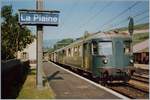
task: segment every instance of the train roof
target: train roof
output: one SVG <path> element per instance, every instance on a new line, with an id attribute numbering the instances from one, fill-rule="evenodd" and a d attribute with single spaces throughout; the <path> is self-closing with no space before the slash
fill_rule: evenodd
<path id="1" fill-rule="evenodd" d="M 66 46 L 56 50 L 53 52 L 57 52 L 63 50 L 63 49 L 71 47 L 73 45 L 80 44 L 78 43 L 83 43 L 90 40 L 95 39 L 100 39 L 113 40 L 111 39 L 116 37 L 125 38 L 130 38 L 130 35 L 128 33 L 124 32 L 110 31 L 108 32 L 103 32 L 95 33 L 95 34 L 90 36 L 85 39 L 81 39 L 74 42 Z"/>

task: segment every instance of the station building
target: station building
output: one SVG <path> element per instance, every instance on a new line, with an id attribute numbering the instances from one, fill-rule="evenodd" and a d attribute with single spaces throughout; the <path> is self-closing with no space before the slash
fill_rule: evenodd
<path id="1" fill-rule="evenodd" d="M 149 64 L 149 40 L 150 39 L 146 40 L 133 46 L 134 58 L 135 63 L 140 64 Z"/>
<path id="2" fill-rule="evenodd" d="M 22 51 L 21 52 L 19 51 L 18 50 L 17 59 L 25 60 L 29 60 L 30 62 L 30 64 L 35 64 L 36 62 L 36 39 L 34 39 L 34 41 L 30 44 Z"/>

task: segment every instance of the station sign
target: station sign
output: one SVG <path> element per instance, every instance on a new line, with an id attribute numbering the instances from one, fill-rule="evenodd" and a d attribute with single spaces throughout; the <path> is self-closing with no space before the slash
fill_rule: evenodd
<path id="1" fill-rule="evenodd" d="M 32 10 L 19 10 L 19 23 L 22 25 L 39 25 L 54 26 L 58 26 L 59 18 L 59 11 L 46 11 Z"/>

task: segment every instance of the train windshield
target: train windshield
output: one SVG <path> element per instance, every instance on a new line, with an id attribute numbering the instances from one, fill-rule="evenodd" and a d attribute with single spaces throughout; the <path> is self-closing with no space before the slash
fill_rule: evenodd
<path id="1" fill-rule="evenodd" d="M 98 45 L 98 54 L 101 55 L 112 55 L 112 42 L 99 42 Z"/>

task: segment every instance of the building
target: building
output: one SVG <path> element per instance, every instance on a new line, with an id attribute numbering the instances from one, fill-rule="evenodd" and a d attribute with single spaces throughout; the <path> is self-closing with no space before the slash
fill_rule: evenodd
<path id="1" fill-rule="evenodd" d="M 20 52 L 19 50 L 17 56 L 18 59 L 29 60 L 30 62 L 30 64 L 32 64 L 36 63 L 36 39 L 34 39 L 34 41 L 30 44 L 22 51 Z"/>
<path id="2" fill-rule="evenodd" d="M 133 46 L 134 58 L 135 63 L 144 64 L 149 64 L 149 39 L 146 40 Z"/>

